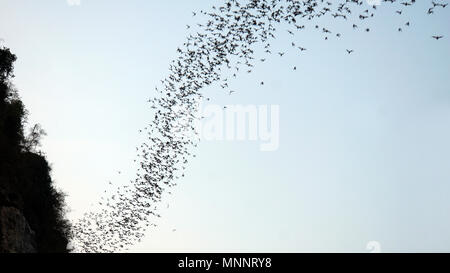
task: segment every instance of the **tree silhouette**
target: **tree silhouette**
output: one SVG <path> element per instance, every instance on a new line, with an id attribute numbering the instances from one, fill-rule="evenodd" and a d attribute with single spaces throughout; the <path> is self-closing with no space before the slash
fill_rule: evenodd
<path id="1" fill-rule="evenodd" d="M 13 67 L 16 57 L 7 47 L 0 49 L 0 207 L 13 207 L 21 211 L 35 235 L 36 251 L 41 252 L 68 252 L 69 223 L 65 218 L 64 195 L 54 188 L 50 173 L 51 169 L 44 155 L 38 149 L 41 137 L 45 134 L 40 125 L 35 125 L 30 129 L 30 133 L 25 136 L 24 129 L 26 122 L 26 110 L 17 92 L 11 83 L 13 76 Z M 4 249 L 0 249 L 0 251 L 9 251 Z"/>

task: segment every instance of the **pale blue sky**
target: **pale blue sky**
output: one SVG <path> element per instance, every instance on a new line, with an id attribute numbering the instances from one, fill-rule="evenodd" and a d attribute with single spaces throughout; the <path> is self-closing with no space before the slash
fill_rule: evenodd
<path id="1" fill-rule="evenodd" d="M 196 151 L 197 155 L 171 197 L 163 201 L 162 217 L 141 244 L 133 247 L 132 251 L 364 251 L 368 241 L 380 241 L 382 251 L 450 251 L 450 96 L 449 7 L 432 16 L 425 15 L 429 1 L 421 1 L 409 14 L 399 17 L 389 3 L 380 6 L 377 15 L 370 24 L 372 32 L 353 31 L 351 25 L 324 19 L 324 25 L 343 34 L 343 39 L 324 41 L 322 35 L 310 28 L 292 37 L 279 25 L 273 51 L 287 51 L 285 57 L 270 56 L 265 63 L 258 63 L 252 74 L 241 74 L 229 84 L 236 94 L 228 96 L 216 85 L 204 90 L 216 104 L 280 104 L 280 149 L 274 152 L 260 152 L 257 142 L 202 142 Z M 121 185 L 134 177 L 134 147 L 142 142 L 137 131 L 151 121 L 146 99 L 152 96 L 153 88 L 167 74 L 170 61 L 176 57 L 176 48 L 186 40 L 186 24 L 192 25 L 197 21 L 190 11 L 208 8 L 219 1 L 155 1 L 81 0 L 80 6 L 70 6 L 63 0 L 0 0 L 0 36 L 18 57 L 14 81 L 30 113 L 30 122 L 40 122 L 47 132 L 43 148 L 53 166 L 53 174 L 58 186 L 66 192 L 71 218 L 76 218 L 96 202 L 110 180 Z M 309 49 L 301 55 L 289 48 L 292 41 Z M 396 30 L 407 21 L 412 22 L 401 34 Z M 439 42 L 430 37 L 436 34 L 447 36 Z M 348 47 L 356 51 L 349 56 L 345 51 Z"/>

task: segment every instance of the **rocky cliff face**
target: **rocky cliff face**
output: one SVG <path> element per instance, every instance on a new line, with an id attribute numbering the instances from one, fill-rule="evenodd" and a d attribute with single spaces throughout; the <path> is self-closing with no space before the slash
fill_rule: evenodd
<path id="1" fill-rule="evenodd" d="M 19 208 L 19 204 L 15 200 L 14 195 L 8 194 L 6 190 L 0 187 L 0 253 L 8 252 L 9 253 L 31 253 L 36 252 L 36 245 L 35 232 L 31 229 L 29 224 L 22 212 Z"/>
<path id="2" fill-rule="evenodd" d="M 40 138 L 44 133 L 38 125 L 32 126 L 27 134 L 25 129 L 27 111 L 11 81 L 13 74 L 13 64 L 17 57 L 6 48 L 0 47 L 0 252 L 68 252 L 67 246 L 70 233 L 70 224 L 65 218 L 64 195 L 54 188 L 51 176 L 51 168 L 44 154 L 38 150 Z"/>
<path id="3" fill-rule="evenodd" d="M 27 221 L 21 211 L 14 207 L 0 207 L 0 252 L 15 253 L 32 253 L 36 252 L 36 248 L 35 233 L 30 227 Z"/>

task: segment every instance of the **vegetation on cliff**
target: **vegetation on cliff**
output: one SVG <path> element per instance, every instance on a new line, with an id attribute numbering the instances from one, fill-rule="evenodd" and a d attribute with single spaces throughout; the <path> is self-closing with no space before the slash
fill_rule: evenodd
<path id="1" fill-rule="evenodd" d="M 64 195 L 54 188 L 51 176 L 51 169 L 43 153 L 38 151 L 40 139 L 44 132 L 39 125 L 32 126 L 27 135 L 25 129 L 27 112 L 17 92 L 10 81 L 13 76 L 13 67 L 16 57 L 8 48 L 0 48 L 0 207 L 14 207 L 21 211 L 34 233 L 37 252 L 68 252 L 69 222 L 65 219 L 64 200 Z M 7 253 L 8 249 L 0 249 L 0 250 Z M 2 235 L 0 229 L 0 240 Z"/>

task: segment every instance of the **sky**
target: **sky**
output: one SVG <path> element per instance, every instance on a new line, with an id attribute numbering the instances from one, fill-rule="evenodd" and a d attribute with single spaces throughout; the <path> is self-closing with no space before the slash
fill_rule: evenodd
<path id="1" fill-rule="evenodd" d="M 390 4 L 381 4 L 370 24 L 371 32 L 353 31 L 351 24 L 322 18 L 320 24 L 342 33 L 342 38 L 325 41 L 322 34 L 309 26 L 316 23 L 305 22 L 307 28 L 293 37 L 287 33 L 285 24 L 277 26 L 277 37 L 272 43 L 273 50 L 286 52 L 285 56 L 256 54 L 267 61 L 255 65 L 252 74 L 241 73 L 228 84 L 236 93 L 229 95 L 216 84 L 202 90 L 215 105 L 279 105 L 279 147 L 275 151 L 261 152 L 259 141 L 202 141 L 195 150 L 196 156 L 189 164 L 184 177 L 162 203 L 157 227 L 151 228 L 143 241 L 129 250 L 135 252 L 368 252 L 367 243 L 375 241 L 383 252 L 450 252 L 450 142 L 450 87 L 449 66 L 450 20 L 448 7 L 428 16 L 429 1 L 419 1 L 418 5 L 400 17 Z M 200 19 L 192 16 L 192 11 L 207 10 L 221 1 L 66 0 L 0 0 L 0 38 L 17 56 L 14 82 L 29 112 L 29 124 L 40 123 L 47 133 L 42 148 L 51 163 L 56 186 L 67 193 L 68 217 L 73 220 L 94 207 L 103 193 L 134 178 L 136 171 L 133 161 L 136 147 L 143 142 L 138 130 L 151 122 L 150 106 L 146 101 L 154 95 L 154 87 L 167 75 L 170 61 L 177 57 L 176 49 L 185 42 L 188 32 L 186 25 L 194 25 Z M 290 47 L 292 41 L 308 49 L 301 54 Z M 445 37 L 438 42 L 430 37 L 439 34 Z M 411 27 L 403 26 L 409 20 Z"/>

